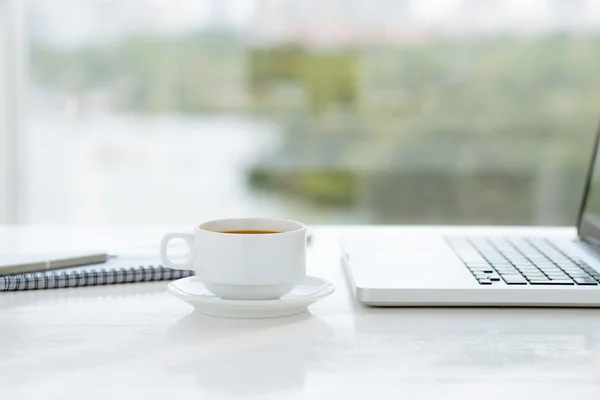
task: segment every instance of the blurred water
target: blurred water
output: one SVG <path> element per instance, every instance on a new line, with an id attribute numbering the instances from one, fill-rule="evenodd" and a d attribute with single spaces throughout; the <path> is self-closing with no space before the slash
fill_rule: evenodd
<path id="1" fill-rule="evenodd" d="M 26 178 L 22 190 L 25 194 L 25 212 L 22 218 L 25 223 L 163 223 L 188 224 L 208 219 L 230 216 L 285 216 L 285 208 L 276 198 L 253 192 L 246 184 L 245 170 L 262 154 L 278 144 L 279 133 L 276 127 L 256 119 L 234 116 L 220 117 L 144 116 L 139 115 L 119 116 L 108 114 L 79 116 L 75 117 L 62 114 L 37 114 L 29 118 L 30 124 L 27 131 Z"/>

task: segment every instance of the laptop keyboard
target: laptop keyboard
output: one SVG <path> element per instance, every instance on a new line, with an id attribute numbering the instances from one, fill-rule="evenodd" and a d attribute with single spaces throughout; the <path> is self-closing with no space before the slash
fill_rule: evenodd
<path id="1" fill-rule="evenodd" d="M 462 237 L 447 237 L 447 241 L 481 286 L 505 283 L 507 285 L 583 285 L 587 286 L 598 285 L 600 281 L 600 274 L 583 261 L 573 259 L 543 238 L 504 238 Z"/>

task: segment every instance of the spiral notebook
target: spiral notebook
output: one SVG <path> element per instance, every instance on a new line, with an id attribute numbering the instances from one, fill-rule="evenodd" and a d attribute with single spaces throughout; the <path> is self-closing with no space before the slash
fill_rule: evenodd
<path id="1" fill-rule="evenodd" d="M 177 270 L 161 266 L 145 265 L 135 267 L 119 268 L 108 266 L 104 267 L 94 266 L 71 268 L 63 270 L 55 270 L 35 273 L 0 275 L 0 291 L 9 291 L 64 288 L 85 286 L 145 282 L 177 279 L 194 275 L 194 270 Z"/>

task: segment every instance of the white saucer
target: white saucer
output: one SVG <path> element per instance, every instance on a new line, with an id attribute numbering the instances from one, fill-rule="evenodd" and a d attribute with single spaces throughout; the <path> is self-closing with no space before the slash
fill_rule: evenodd
<path id="1" fill-rule="evenodd" d="M 178 298 L 194 306 L 196 310 L 204 314 L 230 318 L 265 318 L 280 317 L 298 314 L 306 310 L 309 305 L 331 294 L 335 290 L 333 284 L 323 279 L 306 275 L 293 290 L 279 299 L 271 300 L 232 300 L 220 298 L 207 290 L 201 280 L 195 277 L 188 277 L 171 282 L 168 286 L 169 291 Z"/>

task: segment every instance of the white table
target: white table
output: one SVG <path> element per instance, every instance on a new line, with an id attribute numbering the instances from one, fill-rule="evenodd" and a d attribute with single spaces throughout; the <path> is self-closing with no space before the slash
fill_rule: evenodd
<path id="1" fill-rule="evenodd" d="M 311 314 L 268 320 L 229 320 L 194 314 L 190 306 L 167 294 L 165 282 L 8 293 L 0 293 L 0 399 L 211 399 L 230 398 L 267 399 L 399 399 L 403 398 L 436 399 L 597 399 L 600 395 L 600 309 L 369 309 L 355 303 L 341 270 L 336 242 L 337 228 L 314 228 L 316 238 L 309 255 L 309 273 L 334 281 L 337 293 L 311 307 Z M 156 244 L 168 227 L 0 227 L 0 252 L 84 249 L 95 245 L 109 249 Z"/>

